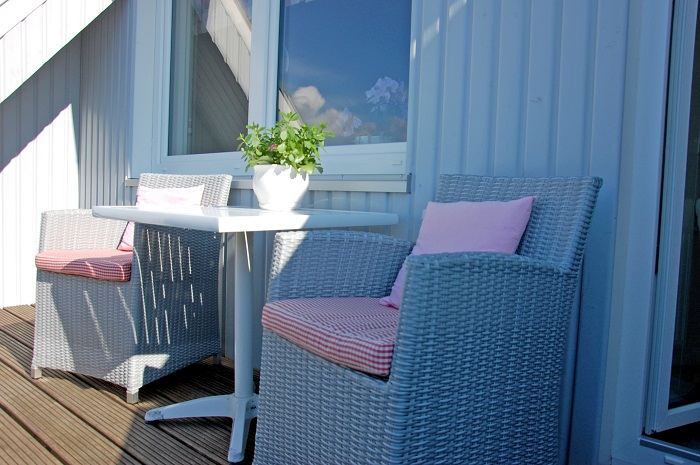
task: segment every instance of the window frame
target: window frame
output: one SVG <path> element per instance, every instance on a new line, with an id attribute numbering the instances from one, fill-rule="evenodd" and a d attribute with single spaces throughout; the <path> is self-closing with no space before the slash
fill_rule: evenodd
<path id="1" fill-rule="evenodd" d="M 172 24 L 172 0 L 157 0 L 153 2 L 136 2 L 135 41 L 135 75 L 140 77 L 134 80 L 133 131 L 130 175 L 135 178 L 142 172 L 156 172 L 186 174 L 228 173 L 234 176 L 234 188 L 251 188 L 252 172 L 246 172 L 240 151 L 168 156 L 168 137 L 170 94 L 170 63 Z M 310 190 L 409 192 L 408 142 L 326 147 L 322 153 L 323 174 L 316 173 L 312 176 Z M 253 13 L 248 121 L 268 126 L 274 124 L 277 116 L 277 63 L 279 39 L 280 1 L 276 0 L 256 0 L 253 4 Z M 409 79 L 409 129 L 415 100 L 412 90 L 414 79 Z M 409 77 L 413 77 L 414 49 L 410 46 Z M 416 5 L 413 1 L 412 18 L 416 13 Z M 413 26 L 410 43 L 415 43 Z"/>

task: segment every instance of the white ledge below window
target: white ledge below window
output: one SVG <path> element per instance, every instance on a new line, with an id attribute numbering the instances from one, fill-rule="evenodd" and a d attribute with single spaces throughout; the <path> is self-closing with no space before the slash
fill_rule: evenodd
<path id="1" fill-rule="evenodd" d="M 361 192 L 406 193 L 410 193 L 410 175 L 325 175 L 315 174 L 311 176 L 309 190 L 316 191 Z M 232 189 L 252 189 L 252 176 L 234 176 L 232 183 Z M 125 185 L 128 187 L 136 187 L 138 184 L 138 178 L 127 178 Z"/>

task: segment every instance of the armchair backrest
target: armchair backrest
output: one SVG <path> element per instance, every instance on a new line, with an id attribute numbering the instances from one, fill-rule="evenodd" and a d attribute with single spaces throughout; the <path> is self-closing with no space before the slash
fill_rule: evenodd
<path id="1" fill-rule="evenodd" d="M 516 253 L 525 256 L 557 264 L 565 269 L 577 272 L 580 266 L 585 246 L 585 240 L 599 189 L 603 181 L 597 177 L 558 177 L 524 178 L 496 177 L 465 175 L 440 175 L 436 202 L 479 201 L 508 201 L 532 195 L 536 196 L 529 222 Z"/>
<path id="2" fill-rule="evenodd" d="M 204 184 L 205 187 L 203 192 L 201 205 L 206 206 L 227 206 L 232 178 L 230 175 L 221 174 L 213 175 L 182 175 L 172 174 L 142 173 L 139 178 L 139 185 L 151 188 L 181 188 L 192 187 Z"/>

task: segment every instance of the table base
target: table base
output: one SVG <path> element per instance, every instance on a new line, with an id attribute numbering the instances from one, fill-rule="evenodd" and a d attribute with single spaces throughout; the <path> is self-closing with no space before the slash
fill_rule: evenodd
<path id="1" fill-rule="evenodd" d="M 149 410 L 145 415 L 145 421 L 150 422 L 170 419 L 204 417 L 227 417 L 233 419 L 232 433 L 228 454 L 228 462 L 239 462 L 243 460 L 251 420 L 257 416 L 258 394 L 245 397 L 238 397 L 234 394 L 201 398 Z"/>

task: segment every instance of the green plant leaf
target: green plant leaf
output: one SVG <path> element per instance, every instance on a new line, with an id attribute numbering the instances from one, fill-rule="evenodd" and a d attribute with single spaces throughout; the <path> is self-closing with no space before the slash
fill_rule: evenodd
<path id="1" fill-rule="evenodd" d="M 316 169 L 322 174 L 319 149 L 324 147 L 325 138 L 334 137 L 333 133 L 323 130 L 327 127 L 323 122 L 315 125 L 308 125 L 301 120 L 298 114 L 291 112 L 287 113 L 281 112 L 281 118 L 270 128 L 263 127 L 256 123 L 247 124 L 248 134 L 240 134 L 236 140 L 240 141 L 238 148 L 242 153 L 241 158 L 247 162 L 246 170 L 258 164 L 280 164 L 292 167 L 297 172 L 303 171 L 312 174 Z"/>

